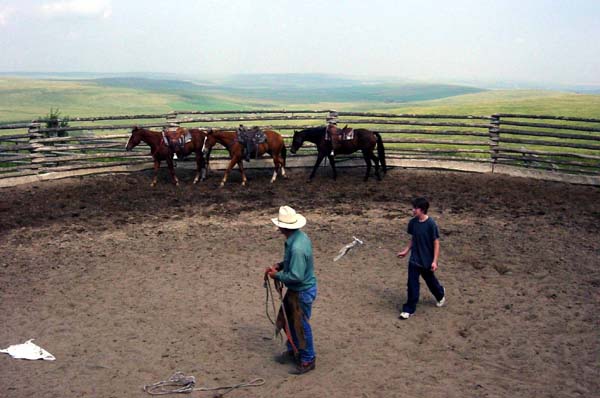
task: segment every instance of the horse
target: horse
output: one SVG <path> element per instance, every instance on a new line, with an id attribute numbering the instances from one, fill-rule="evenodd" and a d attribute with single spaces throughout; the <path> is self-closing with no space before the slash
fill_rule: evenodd
<path id="1" fill-rule="evenodd" d="M 382 180 L 378 169 L 381 163 L 384 175 L 387 170 L 385 158 L 385 152 L 382 139 L 379 133 L 364 129 L 354 129 L 354 137 L 350 140 L 339 141 L 339 148 L 335 148 L 335 155 L 332 152 L 333 148 L 332 141 L 326 138 L 328 126 L 321 126 L 301 130 L 294 132 L 292 144 L 290 151 L 293 155 L 298 151 L 305 141 L 313 142 L 317 147 L 318 151 L 316 162 L 309 177 L 309 181 L 314 178 L 317 168 L 327 155 L 333 171 L 333 179 L 337 179 L 337 174 L 335 166 L 335 156 L 340 154 L 351 154 L 361 149 L 367 168 L 364 181 L 367 181 L 370 175 L 372 160 L 375 166 L 375 174 L 378 180 Z M 376 146 L 378 157 L 373 153 Z"/>
<path id="2" fill-rule="evenodd" d="M 203 150 L 204 154 L 208 154 L 215 144 L 219 143 L 225 147 L 228 151 L 230 156 L 230 161 L 219 186 L 223 187 L 228 178 L 228 176 L 233 167 L 237 164 L 242 176 L 242 186 L 246 186 L 247 180 L 243 167 L 244 147 L 238 140 L 236 131 L 222 130 L 210 130 L 207 134 Z M 266 153 L 272 156 L 274 166 L 274 171 L 270 182 L 273 183 L 276 179 L 279 171 L 283 177 L 287 178 L 285 171 L 286 149 L 284 141 L 282 137 L 278 132 L 271 130 L 264 130 L 266 142 L 257 144 L 256 158 Z"/>
<path id="3" fill-rule="evenodd" d="M 154 131 L 144 128 L 138 126 L 134 126 L 126 146 L 126 151 L 130 151 L 142 141 L 150 146 L 150 154 L 152 155 L 154 162 L 154 177 L 151 184 L 152 187 L 156 186 L 159 167 L 162 160 L 166 160 L 170 174 L 175 185 L 178 186 L 179 182 L 174 172 L 173 153 L 170 147 L 164 142 L 163 133 L 159 131 Z"/>
<path id="4" fill-rule="evenodd" d="M 176 154 L 178 159 L 184 158 L 191 154 L 192 152 L 195 153 L 196 169 L 196 175 L 192 184 L 196 184 L 199 180 L 204 181 L 206 178 L 206 166 L 208 161 L 205 162 L 203 151 L 204 142 L 206 139 L 207 134 L 206 130 L 202 130 L 197 128 L 188 128 L 178 127 L 176 131 L 173 132 L 165 131 L 165 134 L 168 138 L 169 146 L 172 152 Z M 186 143 L 186 137 L 191 139 Z"/>
<path id="5" fill-rule="evenodd" d="M 185 158 L 194 151 L 197 168 L 196 166 L 196 175 L 193 182 L 195 184 L 200 180 L 204 181 L 206 178 L 206 167 L 208 163 L 205 159 L 202 150 L 206 136 L 206 131 L 196 128 L 187 129 L 179 126 L 176 131 L 170 131 L 164 128 L 163 132 L 153 131 L 135 126 L 132 130 L 132 134 L 126 146 L 126 151 L 130 151 L 142 141 L 146 142 L 150 147 L 154 162 L 155 175 L 151 186 L 155 186 L 157 181 L 157 174 L 161 160 L 166 160 L 175 185 L 178 186 L 179 182 L 174 172 L 173 154 L 176 154 L 178 159 Z M 191 140 L 185 142 L 188 135 Z"/>

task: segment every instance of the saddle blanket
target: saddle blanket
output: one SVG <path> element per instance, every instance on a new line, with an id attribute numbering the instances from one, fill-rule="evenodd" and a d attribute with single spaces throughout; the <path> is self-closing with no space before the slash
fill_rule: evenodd
<path id="1" fill-rule="evenodd" d="M 186 130 L 186 134 L 177 137 L 174 133 L 176 132 L 167 131 L 166 134 L 163 130 L 163 141 L 167 146 L 171 145 L 177 147 L 182 146 L 192 141 L 192 137 L 189 131 Z"/>

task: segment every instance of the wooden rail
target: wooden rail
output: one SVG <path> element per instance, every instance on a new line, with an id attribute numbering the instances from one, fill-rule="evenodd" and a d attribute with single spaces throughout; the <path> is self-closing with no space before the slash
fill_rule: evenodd
<path id="1" fill-rule="evenodd" d="M 475 171 L 506 172 L 510 170 L 528 170 L 537 175 L 546 169 L 548 179 L 600 184 L 600 119 L 563 116 L 497 113 L 492 115 L 398 114 L 359 112 L 337 112 L 330 110 L 289 110 L 205 111 L 191 110 L 157 114 L 124 115 L 70 118 L 68 127 L 46 128 L 40 120 L 0 125 L 0 186 L 10 185 L 10 181 L 27 175 L 29 181 L 35 176 L 51 173 L 56 176 L 69 176 L 75 169 L 80 175 L 86 167 L 90 173 L 119 170 L 138 169 L 152 160 L 144 144 L 132 152 L 123 152 L 133 124 L 149 128 L 160 128 L 179 125 L 216 129 L 232 129 L 241 123 L 271 128 L 282 132 L 289 147 L 294 130 L 324 125 L 329 121 L 336 121 L 339 128 L 346 124 L 355 127 L 363 127 L 380 133 L 385 144 L 389 166 L 446 168 Z M 305 167 L 314 162 L 315 147 L 306 143 L 290 164 Z M 224 150 L 217 150 L 212 158 L 219 164 L 227 158 Z M 247 167 L 268 167 L 268 163 L 252 162 Z M 192 163 L 179 160 L 180 166 L 193 168 Z M 363 166 L 362 160 L 345 164 Z"/>

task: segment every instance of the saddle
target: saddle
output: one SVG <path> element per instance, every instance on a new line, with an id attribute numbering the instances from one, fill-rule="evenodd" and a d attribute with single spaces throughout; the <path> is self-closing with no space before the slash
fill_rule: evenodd
<path id="1" fill-rule="evenodd" d="M 173 152 L 177 152 L 181 151 L 186 143 L 191 142 L 192 138 L 191 134 L 188 129 L 180 127 L 175 130 L 172 130 L 167 128 L 163 129 L 163 138 L 164 142 Z"/>
<path id="2" fill-rule="evenodd" d="M 245 161 L 250 161 L 250 156 L 253 152 L 255 158 L 258 158 L 258 144 L 266 142 L 266 136 L 263 130 L 261 130 L 257 125 L 249 129 L 242 125 L 237 128 L 237 141 L 244 147 Z"/>
<path id="3" fill-rule="evenodd" d="M 349 141 L 354 139 L 354 129 L 350 128 L 346 125 L 341 131 L 334 125 L 327 125 L 326 130 L 325 139 L 331 142 L 334 149 L 338 148 L 342 145 L 343 141 Z"/>

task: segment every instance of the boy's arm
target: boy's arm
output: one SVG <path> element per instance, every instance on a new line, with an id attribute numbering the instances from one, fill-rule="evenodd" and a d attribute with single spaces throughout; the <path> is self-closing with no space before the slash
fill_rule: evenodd
<path id="1" fill-rule="evenodd" d="M 410 251 L 412 247 L 412 237 L 411 239 L 406 247 L 401 251 L 397 253 L 397 257 L 401 257 L 402 258 L 406 256 Z"/>
<path id="2" fill-rule="evenodd" d="M 431 269 L 434 273 L 437 270 L 438 266 L 438 261 L 440 249 L 439 239 L 435 239 L 434 242 L 434 254 L 433 261 L 431 265 Z"/>

